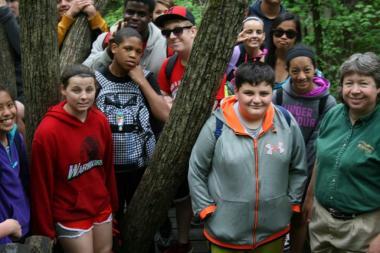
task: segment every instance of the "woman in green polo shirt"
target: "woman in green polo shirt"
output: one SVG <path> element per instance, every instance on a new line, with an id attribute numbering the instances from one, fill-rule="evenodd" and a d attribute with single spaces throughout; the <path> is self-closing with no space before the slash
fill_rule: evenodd
<path id="1" fill-rule="evenodd" d="M 317 156 L 312 181 L 310 185 L 304 207 L 304 214 L 311 218 L 309 226 L 312 252 L 363 252 L 376 253 L 380 252 L 380 122 L 380 107 L 378 103 L 380 90 L 380 58 L 372 52 L 362 54 L 355 54 L 343 63 L 340 69 L 341 79 L 341 94 L 343 103 L 330 110 L 325 116 L 320 127 L 320 132 L 317 141 Z"/>

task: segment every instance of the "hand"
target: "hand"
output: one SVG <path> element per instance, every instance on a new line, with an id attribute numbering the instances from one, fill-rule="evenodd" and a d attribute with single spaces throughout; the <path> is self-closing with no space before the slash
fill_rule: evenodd
<path id="1" fill-rule="evenodd" d="M 371 242 L 368 249 L 368 253 L 380 253 L 380 234 L 378 234 Z"/>
<path id="2" fill-rule="evenodd" d="M 83 14 L 84 12 L 87 16 L 89 20 L 90 19 L 94 17 L 96 15 L 97 11 L 94 5 L 92 0 L 87 0 L 82 2 L 87 2 L 87 6 L 86 4 L 83 9 Z"/>
<path id="3" fill-rule="evenodd" d="M 144 81 L 146 81 L 146 79 L 143 71 L 140 65 L 137 65 L 128 72 L 128 74 L 132 80 L 136 82 L 139 86 L 143 85 Z"/>
<path id="4" fill-rule="evenodd" d="M 312 215 L 313 207 L 313 196 L 309 196 L 307 194 L 302 207 L 302 212 L 303 220 L 307 222 L 308 223 L 310 223 Z"/>
<path id="5" fill-rule="evenodd" d="M 20 238 L 22 235 L 22 231 L 21 226 L 17 220 L 13 219 L 8 219 L 3 222 L 6 227 L 7 231 L 9 232 L 8 235 L 15 238 Z"/>
<path id="6" fill-rule="evenodd" d="M 67 16 L 71 18 L 75 18 L 83 9 L 83 8 L 89 4 L 89 1 L 87 0 L 73 0 L 70 7 L 65 14 Z"/>
<path id="7" fill-rule="evenodd" d="M 6 0 L 0 0 L 0 7 L 5 6 L 7 5 Z"/>
<path id="8" fill-rule="evenodd" d="M 117 25 L 113 25 L 110 29 L 111 36 L 110 37 L 109 41 L 113 41 L 115 33 L 121 29 L 121 28 L 126 27 L 127 22 L 121 20 L 117 22 Z M 110 44 L 109 42 L 106 46 L 107 46 L 106 51 L 110 58 L 113 58 L 113 55 Z"/>
<path id="9" fill-rule="evenodd" d="M 238 37 L 236 43 L 241 43 L 248 39 L 248 37 L 245 32 L 245 30 L 244 30 L 238 34 Z"/>
<path id="10" fill-rule="evenodd" d="M 166 102 L 171 110 L 173 103 L 173 98 L 171 96 L 165 95 L 163 97 Z"/>

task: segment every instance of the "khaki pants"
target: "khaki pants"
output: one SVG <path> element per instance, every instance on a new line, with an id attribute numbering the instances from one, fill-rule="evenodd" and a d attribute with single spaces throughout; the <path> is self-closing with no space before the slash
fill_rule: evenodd
<path id="1" fill-rule="evenodd" d="M 333 218 L 329 212 L 314 199 L 313 210 L 311 221 L 309 225 L 310 241 L 310 245 L 313 253 L 358 252 L 367 252 L 370 241 L 380 233 L 380 210 L 364 214 L 350 220 L 342 220 Z"/>

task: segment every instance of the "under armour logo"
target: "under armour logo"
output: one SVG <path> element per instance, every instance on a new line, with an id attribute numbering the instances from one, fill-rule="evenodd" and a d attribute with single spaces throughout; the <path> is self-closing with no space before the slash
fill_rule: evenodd
<path id="1" fill-rule="evenodd" d="M 266 150 L 266 154 L 272 155 L 274 153 L 283 153 L 285 151 L 284 146 L 285 145 L 281 142 L 279 142 L 278 145 L 272 144 L 266 144 L 265 146 Z"/>

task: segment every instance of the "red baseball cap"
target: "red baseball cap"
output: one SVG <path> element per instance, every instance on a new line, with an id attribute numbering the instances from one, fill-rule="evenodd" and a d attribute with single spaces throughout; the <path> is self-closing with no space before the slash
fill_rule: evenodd
<path id="1" fill-rule="evenodd" d="M 155 24 L 159 26 L 160 27 L 162 27 L 167 21 L 177 19 L 181 19 L 190 21 L 194 26 L 195 24 L 195 19 L 193 15 L 186 7 L 180 6 L 174 6 L 167 10 L 164 14 L 160 16 L 155 20 Z"/>

